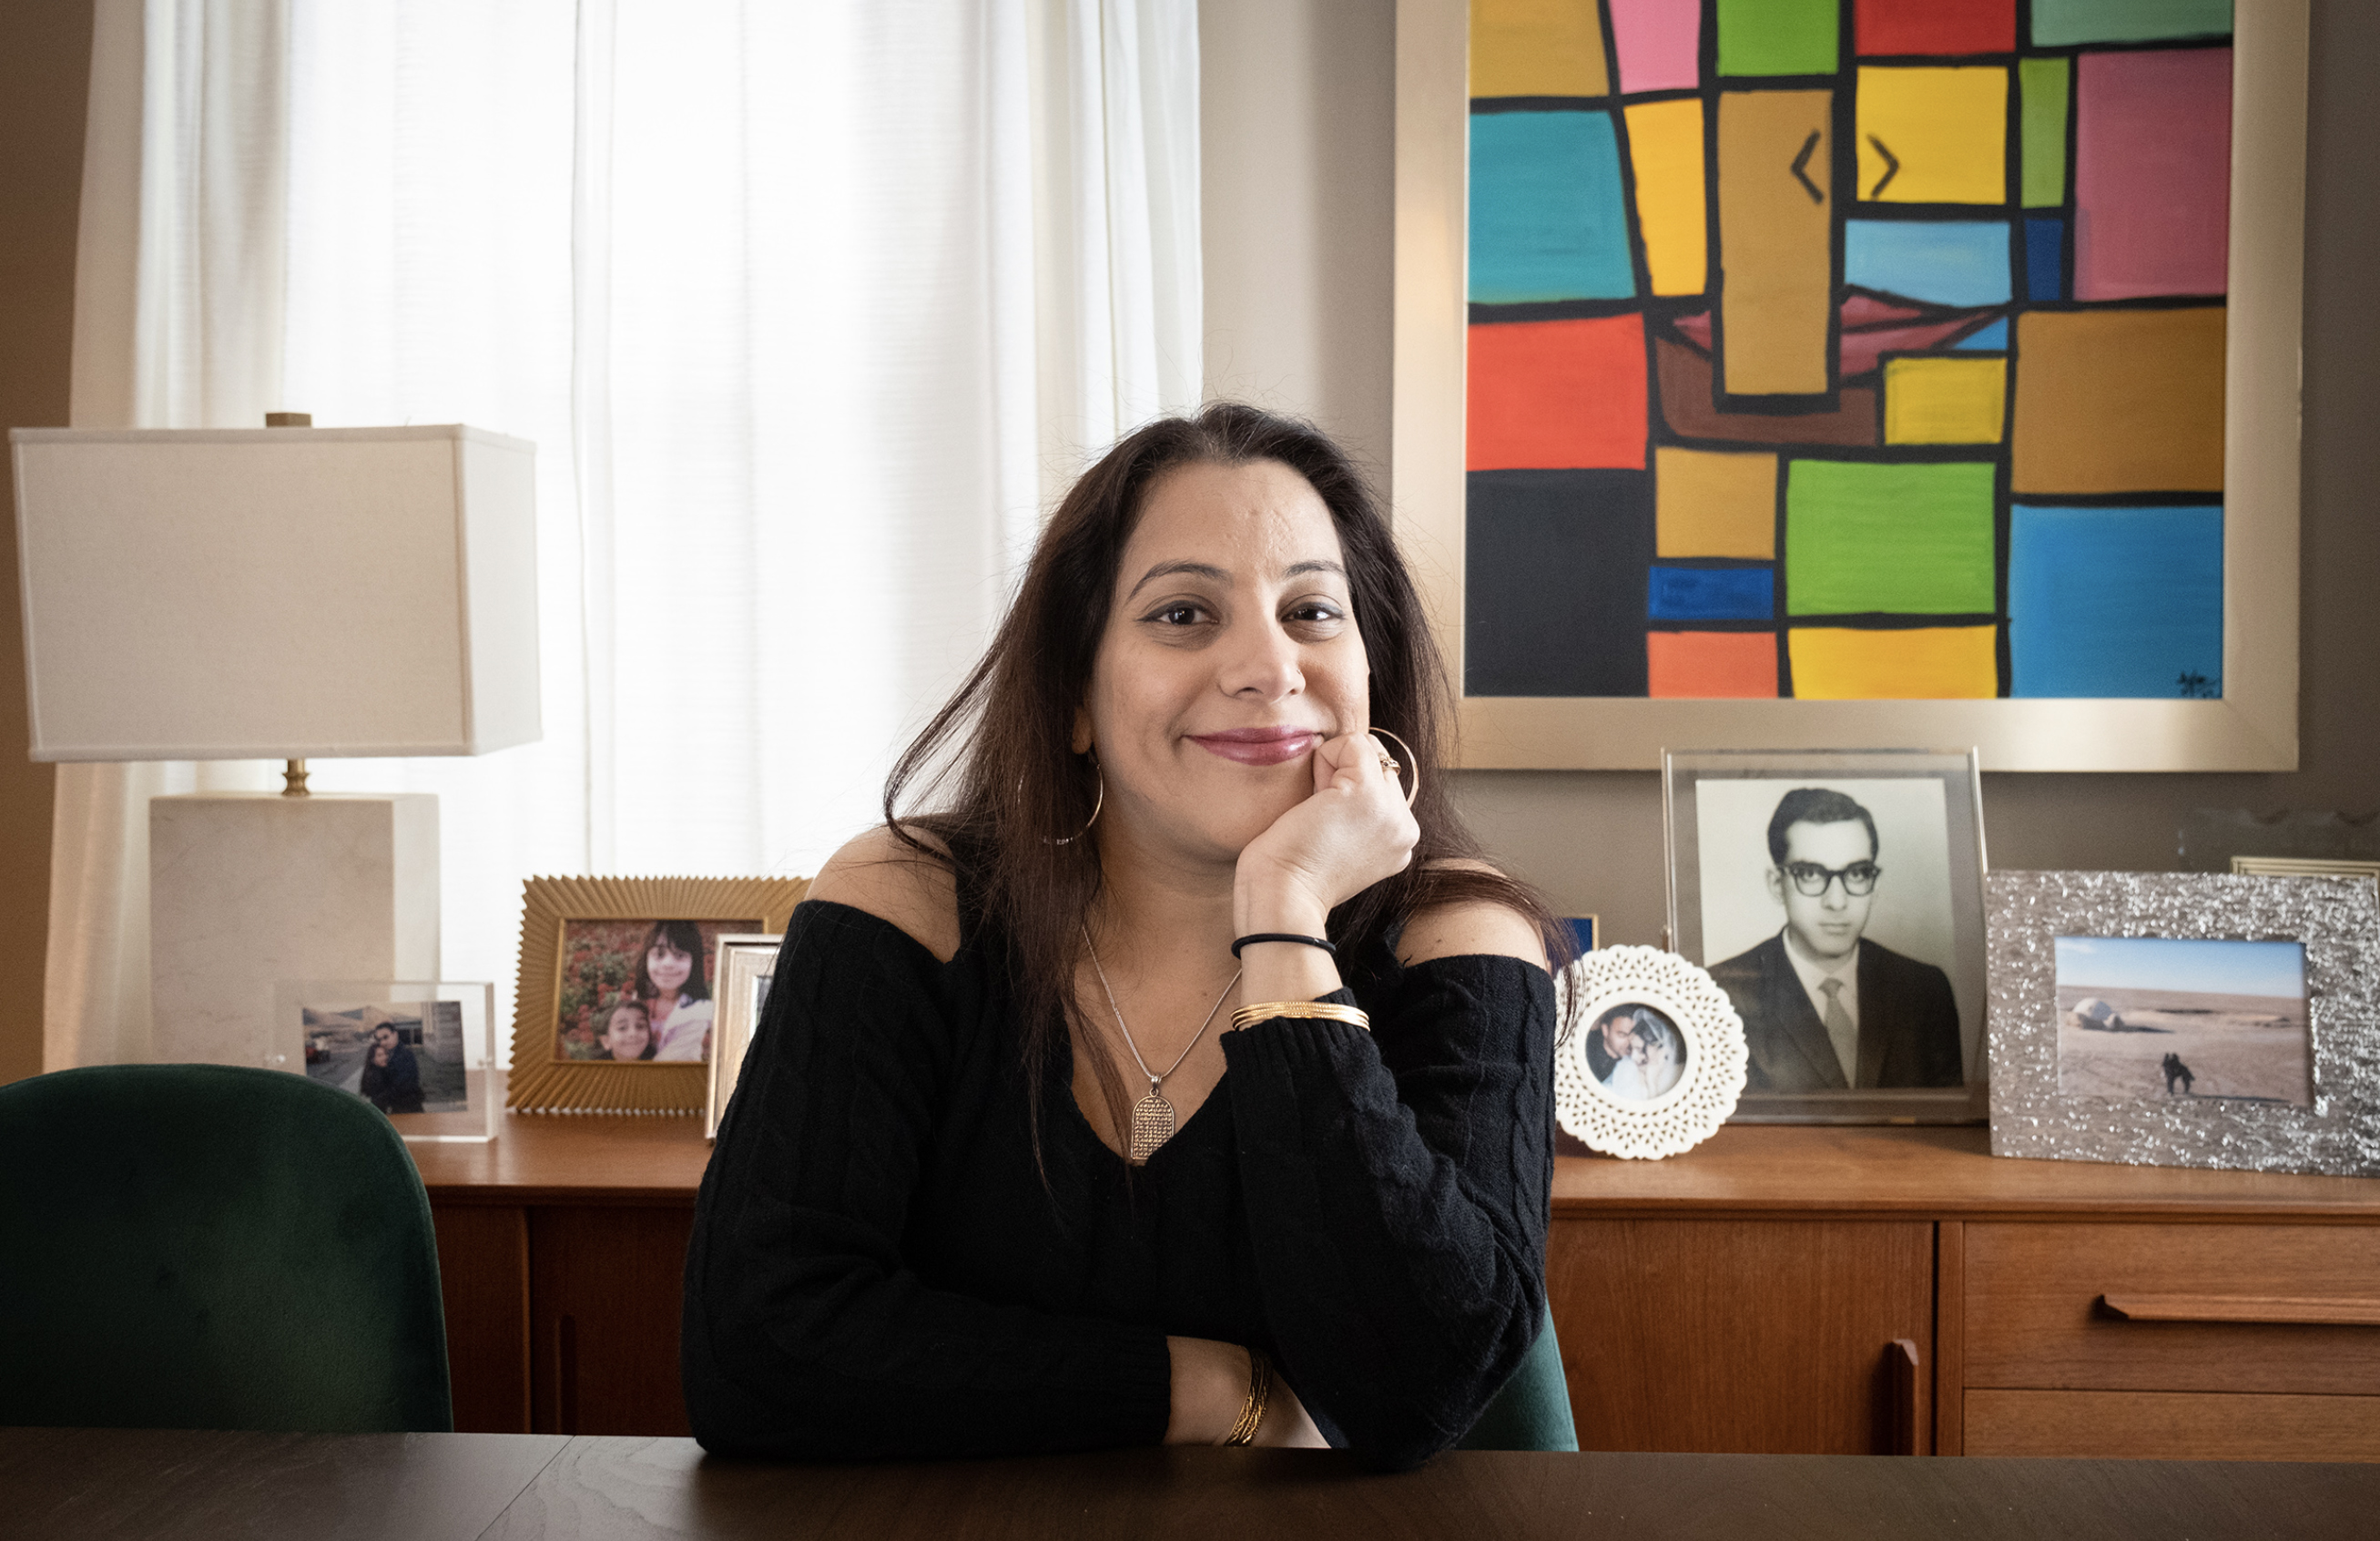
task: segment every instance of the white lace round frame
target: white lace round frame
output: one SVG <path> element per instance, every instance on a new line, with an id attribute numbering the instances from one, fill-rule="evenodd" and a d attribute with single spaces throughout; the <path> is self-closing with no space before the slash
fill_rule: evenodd
<path id="1" fill-rule="evenodd" d="M 1556 1051 L 1555 1107 L 1560 1126 L 1593 1149 L 1625 1158 L 1657 1158 L 1683 1153 L 1710 1136 L 1732 1112 L 1746 1083 L 1748 1057 L 1742 1024 L 1730 998 L 1706 972 L 1675 954 L 1649 947 L 1621 946 L 1587 953 L 1572 967 L 1570 987 L 1580 1003 L 1575 1027 Z M 1659 1097 L 1639 1103 L 1622 1101 L 1605 1093 L 1586 1062 L 1588 1027 L 1607 1009 L 1621 1004 L 1645 1004 L 1668 1017 L 1684 1035 L 1688 1050 L 1680 1081 Z"/>

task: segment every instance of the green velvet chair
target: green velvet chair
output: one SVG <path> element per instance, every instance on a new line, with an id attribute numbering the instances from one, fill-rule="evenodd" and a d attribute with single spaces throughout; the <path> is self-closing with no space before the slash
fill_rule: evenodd
<path id="1" fill-rule="evenodd" d="M 304 1431 L 450 1431 L 452 1412 L 435 1242 L 425 1191 L 401 1140 L 382 1116 L 360 1100 L 282 1071 L 200 1065 L 107 1066 L 57 1072 L 0 1087 L 0 1425 L 128 1426 Z"/>
<path id="2" fill-rule="evenodd" d="M 1479 1449 L 1577 1451 L 1579 1447 L 1549 1304 L 1540 1331 L 1527 1356 L 1456 1448 Z"/>

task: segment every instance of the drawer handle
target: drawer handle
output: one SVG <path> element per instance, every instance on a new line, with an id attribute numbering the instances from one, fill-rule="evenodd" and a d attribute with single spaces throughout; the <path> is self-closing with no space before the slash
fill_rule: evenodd
<path id="1" fill-rule="evenodd" d="M 2380 1299 L 2155 1294 L 2126 1294 L 2099 1296 L 2100 1306 L 2119 1318 L 2135 1321 L 2204 1322 L 2349 1326 L 2380 1326 Z"/>

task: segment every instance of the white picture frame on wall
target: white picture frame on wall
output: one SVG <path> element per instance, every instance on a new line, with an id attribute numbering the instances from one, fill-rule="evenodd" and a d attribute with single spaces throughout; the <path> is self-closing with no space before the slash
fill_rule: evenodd
<path id="1" fill-rule="evenodd" d="M 2219 699 L 1672 700 L 1620 697 L 1462 696 L 1459 764 L 1473 769 L 1656 769 L 1665 744 L 1819 749 L 1844 744 L 1973 743 L 1989 771 L 2289 771 L 2298 765 L 2299 462 L 2308 0 L 2237 0 L 2233 41 L 2233 116 L 2226 372 L 2223 692 Z M 1394 403 L 1391 466 L 1399 531 L 1458 681 L 1463 679 L 1465 625 L 1466 145 L 1469 129 L 1467 0 L 1398 0 Z"/>

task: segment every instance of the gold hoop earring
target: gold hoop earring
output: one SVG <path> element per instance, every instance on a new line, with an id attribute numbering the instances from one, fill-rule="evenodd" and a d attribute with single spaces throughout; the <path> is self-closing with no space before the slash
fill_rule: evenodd
<path id="1" fill-rule="evenodd" d="M 1073 843 L 1085 836 L 1096 823 L 1103 808 L 1104 795 L 1103 771 L 1098 762 L 1095 745 L 1087 752 L 1099 779 L 1094 809 L 1089 818 L 1075 836 L 1049 840 L 1049 843 L 1061 846 Z"/>
<path id="2" fill-rule="evenodd" d="M 1402 739 L 1386 729 L 1375 728 L 1368 729 L 1371 734 L 1389 738 L 1402 751 L 1413 770 L 1413 783 L 1411 790 L 1405 794 L 1405 802 L 1408 809 L 1413 807 L 1421 786 L 1421 769 L 1418 759 Z M 1387 763 L 1392 775 L 1402 768 L 1391 755 Z"/>

